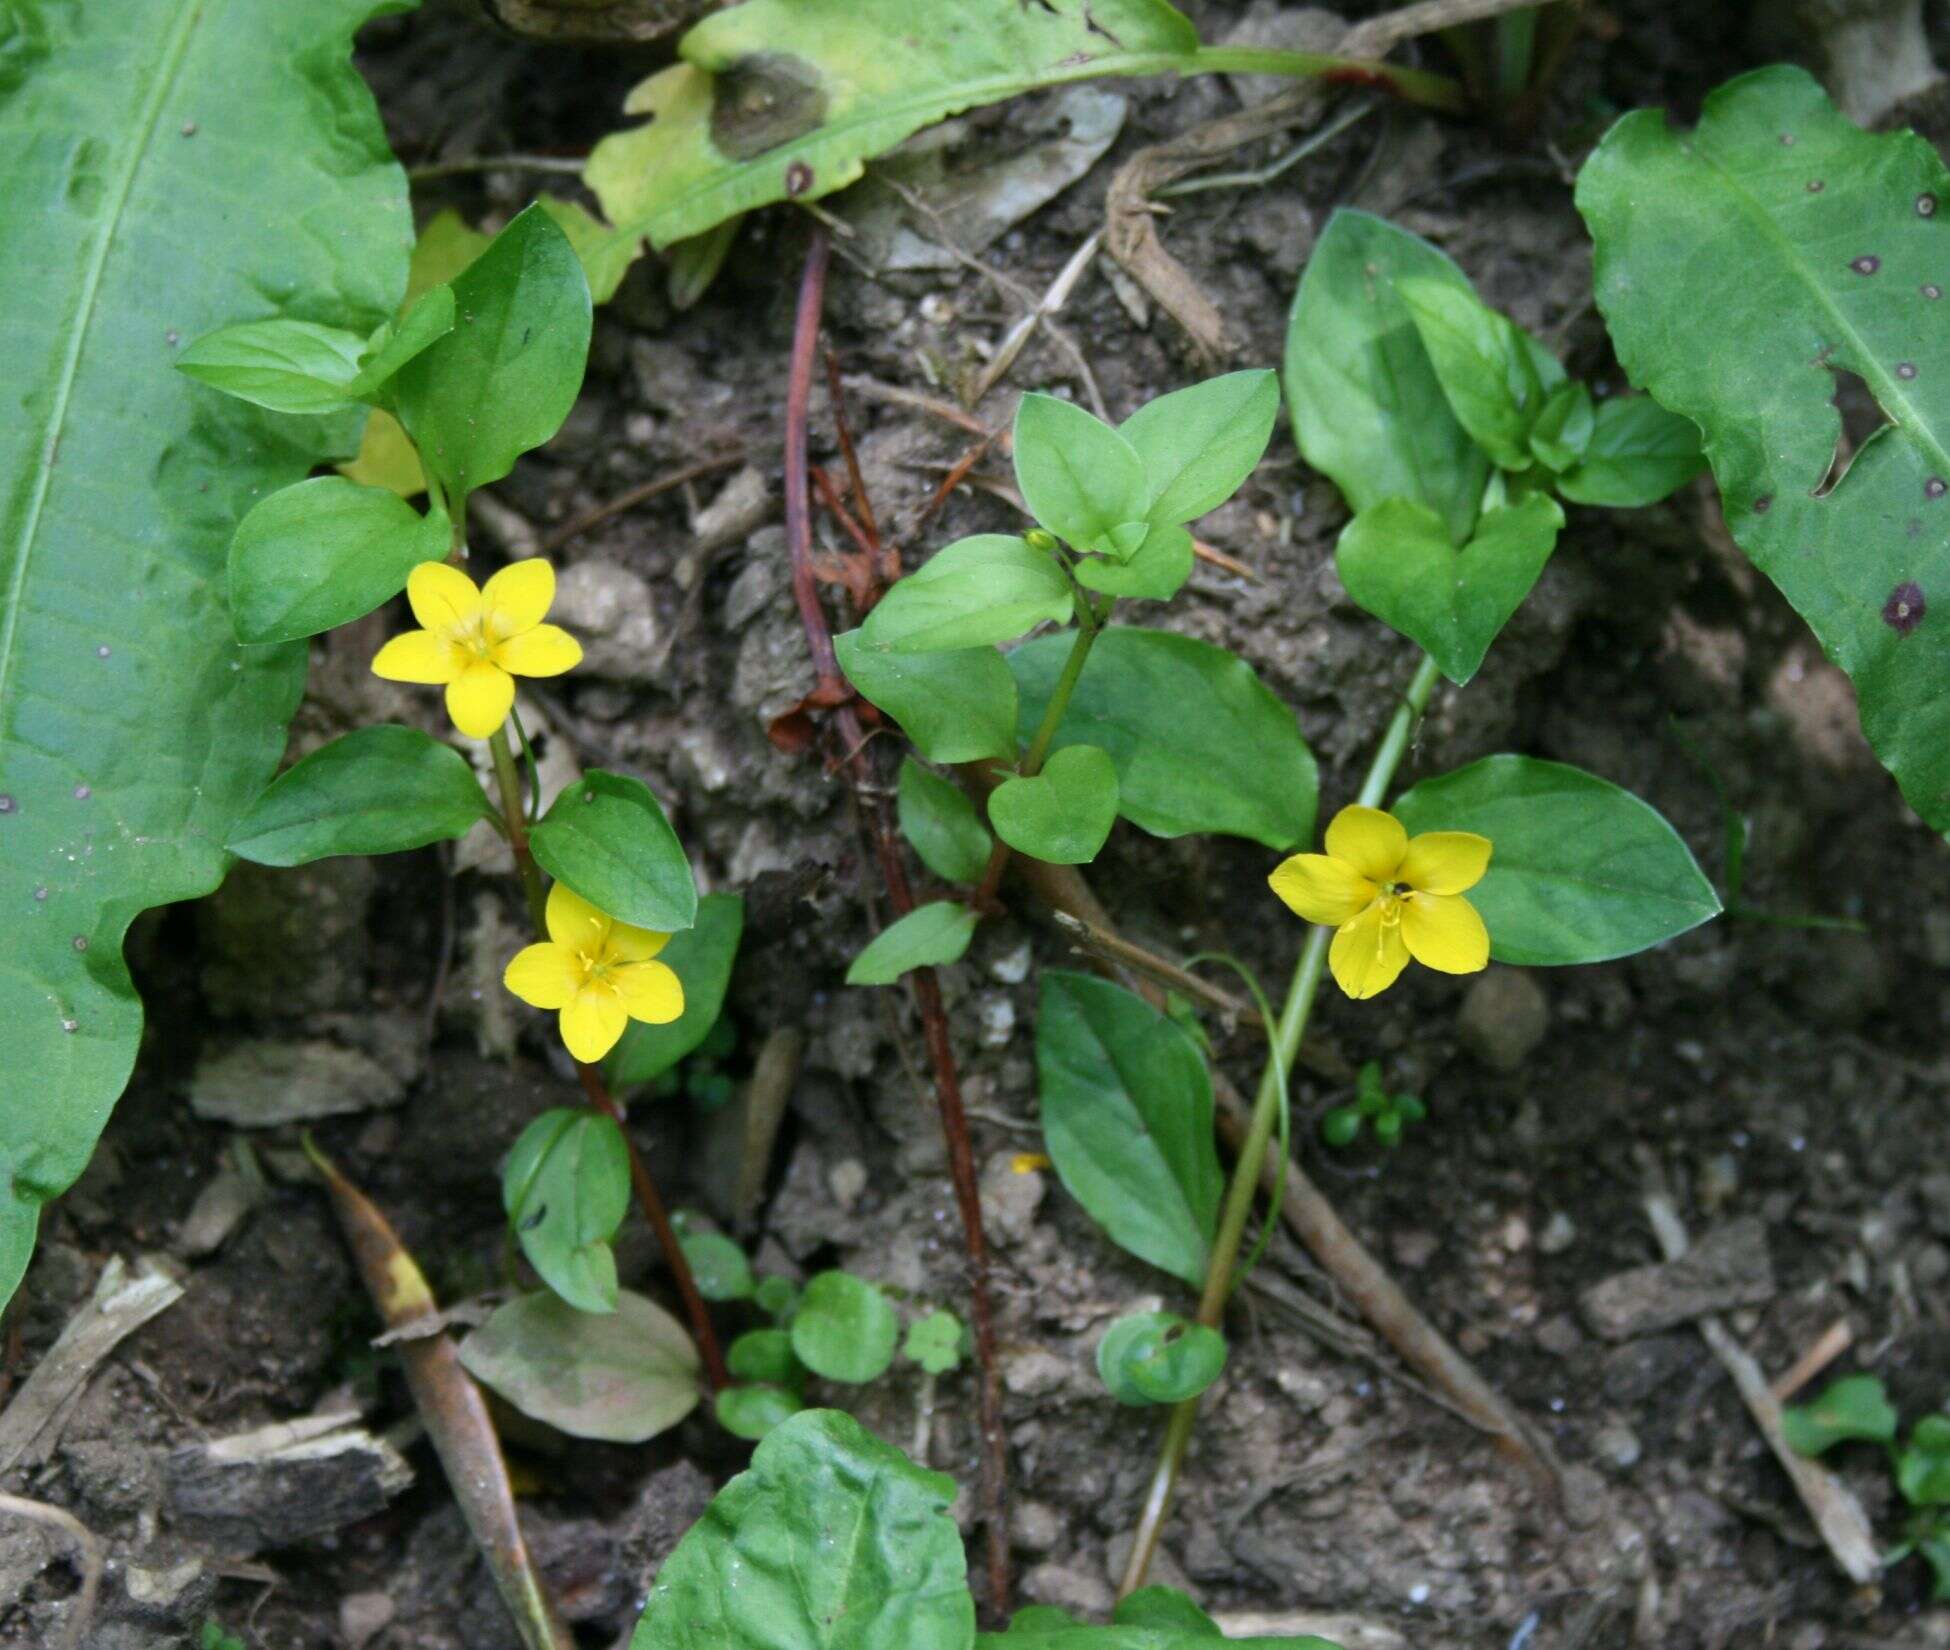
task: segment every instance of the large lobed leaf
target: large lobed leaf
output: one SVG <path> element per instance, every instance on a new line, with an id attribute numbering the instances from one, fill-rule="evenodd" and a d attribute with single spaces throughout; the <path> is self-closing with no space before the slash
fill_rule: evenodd
<path id="1" fill-rule="evenodd" d="M 631 93 L 625 112 L 652 117 L 649 123 L 607 138 L 594 150 L 584 174 L 621 238 L 647 236 L 659 249 L 768 202 L 816 199 L 859 178 L 865 161 L 948 114 L 1050 84 L 1110 74 L 1152 73 L 1188 63 L 1199 42 L 1190 22 L 1162 0 L 928 0 L 923 28 L 912 0 L 748 0 L 699 22 L 679 43 L 681 62 L 652 76 Z"/>
<path id="2" fill-rule="evenodd" d="M 0 342 L 9 414 L 0 420 L 0 909 L 7 913 L 0 977 L 0 1065 L 11 1097 L 0 1105 L 0 1303 L 10 1295 L 28 1258 L 40 1205 L 77 1177 L 136 1057 L 142 1011 L 120 953 L 128 923 L 144 908 L 208 893 L 224 875 L 229 827 L 274 771 L 304 680 L 303 646 L 239 647 L 224 600 L 226 552 L 248 504 L 353 444 L 352 422 L 284 417 L 214 394 L 173 369 L 173 347 L 221 325 L 283 316 L 366 333 L 396 307 L 412 238 L 404 176 L 389 154 L 371 97 L 348 63 L 351 32 L 383 5 L 370 0 L 125 0 L 115 5 L 16 6 L 0 79 L 0 148 L 8 156 L 0 206 Z"/>
<path id="3" fill-rule="evenodd" d="M 1623 365 L 1636 384 L 1701 427 L 1732 535 L 1809 623 L 1829 657 L 1855 681 L 1865 733 L 1917 812 L 1939 831 L 1950 827 L 1950 526 L 1950 256 L 1950 175 L 1929 143 L 1912 134 L 1867 135 L 1845 120 L 1805 72 L 1778 66 L 1738 78 L 1711 95 L 1693 132 L 1674 130 L 1656 110 L 1631 114 L 1615 126 L 1581 173 L 1576 199 L 1596 242 L 1596 291 Z M 1845 472 L 1829 486 L 1840 421 L 1832 404 L 1840 371 L 1858 374 L 1891 422 L 1859 448 Z"/>

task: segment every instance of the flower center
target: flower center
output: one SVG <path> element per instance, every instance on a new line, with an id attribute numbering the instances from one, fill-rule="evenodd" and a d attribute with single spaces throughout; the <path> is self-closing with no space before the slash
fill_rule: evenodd
<path id="1" fill-rule="evenodd" d="M 1392 927 L 1401 923 L 1404 903 L 1414 890 L 1405 883 L 1397 881 L 1383 884 L 1377 900 L 1381 909 L 1381 922 L 1384 927 Z"/>

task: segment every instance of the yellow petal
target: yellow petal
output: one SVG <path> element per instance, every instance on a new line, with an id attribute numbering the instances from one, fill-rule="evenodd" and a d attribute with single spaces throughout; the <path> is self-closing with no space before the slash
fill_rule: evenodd
<path id="1" fill-rule="evenodd" d="M 1376 903 L 1339 929 L 1329 948 L 1329 966 L 1337 982 L 1350 998 L 1365 999 L 1382 992 L 1397 979 L 1410 958 L 1397 923 L 1384 923 L 1380 903 Z"/>
<path id="2" fill-rule="evenodd" d="M 1352 919 L 1375 898 L 1378 888 L 1344 860 L 1319 854 L 1297 854 L 1280 863 L 1268 879 L 1276 895 L 1294 912 L 1307 921 L 1336 927 Z"/>
<path id="3" fill-rule="evenodd" d="M 485 661 L 473 660 L 447 686 L 445 698 L 449 715 L 460 732 L 472 738 L 488 738 L 502 727 L 514 702 L 515 692 L 513 680 L 506 672 Z"/>
<path id="4" fill-rule="evenodd" d="M 1410 838 L 1398 875 L 1400 880 L 1423 893 L 1441 896 L 1457 895 L 1474 886 L 1485 873 L 1493 851 L 1490 839 L 1469 832 L 1429 832 Z"/>
<path id="5" fill-rule="evenodd" d="M 1445 973 L 1462 974 L 1483 970 L 1489 958 L 1489 937 L 1478 911 L 1464 897 L 1414 893 L 1404 900 L 1400 933 L 1410 955 L 1426 966 Z"/>
<path id="6" fill-rule="evenodd" d="M 510 673 L 530 677 L 548 677 L 562 674 L 580 664 L 583 654 L 580 643 L 566 631 L 555 625 L 539 624 L 498 643 L 492 651 L 493 662 Z"/>
<path id="7" fill-rule="evenodd" d="M 575 953 L 568 947 L 551 943 L 536 943 L 525 947 L 509 963 L 504 974 L 504 986 L 519 998 L 537 1008 L 559 1009 L 565 1006 L 581 987 L 586 974 Z"/>
<path id="8" fill-rule="evenodd" d="M 501 640 L 531 629 L 542 621 L 552 603 L 555 592 L 555 575 L 552 566 L 540 557 L 512 563 L 489 578 L 481 593 L 487 616 L 487 634 L 492 639 Z"/>
<path id="9" fill-rule="evenodd" d="M 605 960 L 624 963 L 638 963 L 647 961 L 657 956 L 668 942 L 670 935 L 614 921 L 606 943 Z"/>
<path id="10" fill-rule="evenodd" d="M 592 958 L 601 957 L 613 920 L 558 879 L 551 887 L 545 910 L 545 920 L 551 941 Z"/>
<path id="11" fill-rule="evenodd" d="M 481 609 L 481 592 L 465 573 L 445 562 L 429 561 L 420 564 L 412 570 L 407 583 L 408 600 L 415 617 L 424 628 L 437 632 L 444 632 L 472 623 Z"/>
<path id="12" fill-rule="evenodd" d="M 373 659 L 371 667 L 374 674 L 388 680 L 442 686 L 452 681 L 464 667 L 466 660 L 451 643 L 441 636 L 426 630 L 404 632 L 387 642 Z"/>
<path id="13" fill-rule="evenodd" d="M 667 1024 L 682 1016 L 685 1002 L 681 981 L 675 971 L 661 962 L 645 961 L 612 967 L 609 977 L 628 1016 L 653 1024 Z"/>
<path id="14" fill-rule="evenodd" d="M 1342 809 L 1326 829 L 1325 846 L 1328 855 L 1348 862 L 1361 876 L 1378 883 L 1393 881 L 1406 851 L 1407 837 L 1403 826 L 1390 814 L 1367 806 L 1351 805 Z"/>
<path id="15" fill-rule="evenodd" d="M 565 1045 L 576 1060 L 589 1064 L 599 1061 L 614 1047 L 625 1029 L 628 1016 L 621 1000 L 615 991 L 604 986 L 590 986 L 579 991 L 561 1011 L 559 1025 Z"/>

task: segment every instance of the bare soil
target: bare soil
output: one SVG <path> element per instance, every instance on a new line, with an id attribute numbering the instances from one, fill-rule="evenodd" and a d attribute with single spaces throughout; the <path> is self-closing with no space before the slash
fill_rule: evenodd
<path id="1" fill-rule="evenodd" d="M 1426 1312 L 1548 1437 L 1566 1465 L 1562 1497 L 1540 1497 L 1489 1443 L 1400 1376 L 1296 1248 L 1283 1241 L 1236 1319 L 1234 1362 L 1210 1398 L 1158 1570 L 1228 1620 L 1319 1621 L 1354 1647 L 1918 1646 L 1950 1643 L 1916 1563 L 1857 1593 L 1833 1567 L 1721 1368 L 1690 1326 L 1607 1342 L 1579 1309 L 1589 1285 L 1657 1257 L 1640 1200 L 1656 1168 L 1696 1233 L 1741 1216 L 1763 1222 L 1773 1288 L 1731 1322 L 1771 1374 L 1840 1320 L 1909 1416 L 1941 1404 L 1950 1328 L 1950 863 L 1861 742 L 1848 685 L 1726 539 L 1707 483 L 1629 515 L 1576 510 L 1553 564 L 1474 685 L 1438 694 L 1404 779 L 1507 749 L 1575 762 L 1652 800 L 1724 879 L 1724 791 L 1753 822 L 1743 918 L 1614 965 L 1460 982 L 1417 971 L 1378 1003 L 1323 1002 L 1321 1036 L 1426 1099 L 1431 1116 L 1390 1156 L 1304 1146 L 1309 1167 Z M 600 315 L 588 390 L 562 435 L 519 467 L 474 535 L 485 560 L 649 478 L 718 453 L 755 467 L 769 502 L 756 527 L 701 555 L 692 522 L 733 468 L 579 534 L 556 557 L 615 631 L 604 675 L 578 673 L 540 703 L 554 756 L 641 774 L 666 801 L 709 886 L 746 894 L 749 931 L 730 999 L 741 1074 L 768 1033 L 799 1028 L 807 1054 L 748 1242 L 776 1270 L 844 1264 L 925 1300 L 961 1302 L 958 1231 L 914 1022 L 892 994 L 840 986 L 883 898 L 843 790 L 814 755 L 778 751 L 764 729 L 812 683 L 776 520 L 786 350 L 806 224 L 781 210 L 750 222 L 705 300 L 676 314 L 651 260 Z M 505 1281 L 497 1160 L 529 1116 L 575 1097 L 559 1053 L 494 984 L 520 914 L 468 848 L 444 898 L 435 854 L 236 876 L 214 900 L 149 918 L 135 946 L 152 1025 L 137 1078 L 84 1182 L 49 1214 L 9 1367 L 23 1376 L 82 1303 L 107 1257 L 175 1249 L 233 1139 L 186 1104 L 200 1065 L 240 1041 L 334 1040 L 399 1078 L 398 1103 L 322 1124 L 323 1143 L 387 1210 L 450 1302 Z M 299 1545 L 243 1555 L 197 1543 L 163 1508 L 167 1453 L 351 1396 L 380 1431 L 412 1415 L 321 1196 L 281 1174 L 287 1130 L 250 1135 L 270 1190 L 212 1252 L 181 1257 L 189 1291 L 103 1365 L 40 1471 L 5 1487 L 66 1507 L 110 1545 L 110 1573 L 91 1645 L 142 1650 L 195 1642 L 207 1617 L 267 1650 L 498 1650 L 513 1643 L 423 1442 L 405 1444 L 419 1482 L 386 1510 Z M 1276 364 L 1297 272 L 1332 207 L 1359 203 L 1433 238 L 1585 377 L 1615 379 L 1568 179 L 1613 112 L 1655 100 L 1688 119 L 1709 87 L 1752 63 L 1741 7 L 1614 4 L 1617 38 L 1581 37 L 1534 133 L 1515 143 L 1409 111 L 1379 110 L 1276 182 L 1176 199 L 1163 235 L 1236 329 L 1246 362 Z M 1094 1375 L 1094 1342 L 1112 1316 L 1178 1289 L 1110 1248 L 1051 1178 L 1007 1164 L 1034 1146 L 1034 965 L 1074 961 L 1021 893 L 945 980 L 997 1245 L 1021 1597 L 1104 1610 L 1158 1442 L 1158 1418 L 1113 1404 Z M 1400 644 L 1344 600 L 1330 558 L 1343 507 L 1281 433 L 1254 480 L 1205 530 L 1253 579 L 1203 566 L 1160 623 L 1234 647 L 1296 711 L 1322 763 L 1324 808 L 1345 802 L 1405 675 Z M 1130 110 L 1110 156 L 969 267 L 878 278 L 839 255 L 825 334 L 847 376 L 946 398 L 1100 223 L 1109 173 L 1139 147 L 1237 106 L 1224 82 L 1119 84 Z M 586 1646 L 622 1643 L 656 1564 L 744 1451 L 701 1417 L 643 1449 L 572 1442 L 516 1420 L 508 1431 L 536 1547 Z M 405 159 L 586 149 L 658 53 L 523 47 L 434 12 L 373 27 L 363 57 Z M 1229 947 L 1281 980 L 1301 935 L 1270 909 L 1263 849 L 1225 840 L 1162 842 L 1121 829 L 1092 878 L 1130 933 L 1170 952 Z M 1030 385 L 1084 394 L 1079 355 L 1115 416 L 1195 375 L 1168 321 L 1142 318 L 1099 267 L 1040 338 L 974 414 L 994 426 Z M 949 422 L 861 391 L 848 400 L 876 510 L 900 533 L 970 440 Z M 431 702 L 365 674 L 384 615 L 321 646 L 298 748 L 378 717 L 430 722 Z M 0 1645 L 49 1645 L 78 1577 L 58 1540 L 0 1523 Z M 674 1203 L 706 1204 L 728 1148 L 708 1113 L 675 1100 L 637 1107 L 631 1126 Z M 932 1464 L 974 1483 L 973 1389 L 966 1373 L 942 1380 L 923 1430 Z M 829 1395 L 905 1448 L 916 1434 L 917 1377 Z M 499 172 L 429 186 L 423 203 L 491 218 L 546 181 Z M 964 489 L 909 553 L 1013 520 L 1004 501 Z M 956 155 L 1007 154 L 1022 106 L 967 116 Z M 651 1245 L 632 1223 L 620 1248 L 626 1284 L 667 1295 Z M 1892 1531 L 1887 1478 L 1866 1455 L 1845 1475 Z M 1258 1051 L 1246 1035 L 1221 1043 L 1226 1069 L 1250 1081 Z M 1194 7 L 1204 37 L 1223 38 L 1240 7 Z M 815 460 L 834 453 L 823 389 L 814 399 Z M 1859 932 L 1778 925 L 1805 912 L 1856 920 Z M 1309 1118 L 1343 1097 L 1308 1084 Z"/>

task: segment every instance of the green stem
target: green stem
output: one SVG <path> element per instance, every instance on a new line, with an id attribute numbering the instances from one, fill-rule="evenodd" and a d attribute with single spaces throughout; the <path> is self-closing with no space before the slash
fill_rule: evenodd
<path id="1" fill-rule="evenodd" d="M 520 781 L 504 724 L 489 737 L 489 745 L 507 834 L 524 890 L 532 922 L 539 937 L 547 938 L 546 901 L 541 874 L 530 849 Z"/>
<path id="2" fill-rule="evenodd" d="M 1198 1321 L 1218 1328 L 1237 1270 L 1239 1254 L 1279 1112 L 1281 1068 L 1292 1070 L 1326 967 L 1332 929 L 1313 927 L 1299 957 L 1273 1038 L 1274 1048 L 1260 1082 L 1251 1119 L 1228 1190 L 1200 1301 Z M 1193 1397 L 1173 1407 L 1119 1594 L 1126 1596 L 1144 1584 L 1172 1498 L 1196 1417 L 1199 1400 Z M 1378 807 L 1393 780 L 1440 673 L 1426 654 L 1421 660 L 1378 746 L 1356 802 L 1363 806 Z"/>

